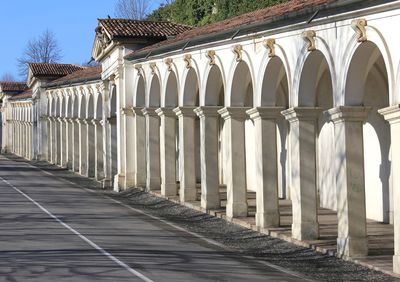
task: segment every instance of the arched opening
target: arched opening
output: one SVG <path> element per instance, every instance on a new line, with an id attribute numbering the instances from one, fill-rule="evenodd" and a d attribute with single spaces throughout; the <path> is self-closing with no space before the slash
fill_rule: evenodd
<path id="1" fill-rule="evenodd" d="M 160 88 L 160 84 L 159 79 L 157 75 L 153 75 L 150 88 L 149 95 L 148 107 L 156 107 L 156 108 L 160 107 L 160 97 L 161 93 Z"/>
<path id="2" fill-rule="evenodd" d="M 224 131 L 223 147 L 224 147 L 223 161 L 227 164 L 225 172 L 227 181 L 227 206 L 226 211 L 228 217 L 233 217 L 248 216 L 249 212 L 255 214 L 255 201 L 247 201 L 256 197 L 256 189 L 257 185 L 256 181 L 255 164 L 255 148 L 254 144 L 255 136 L 255 128 L 253 122 L 246 113 L 249 108 L 253 107 L 253 84 L 250 69 L 246 62 L 240 61 L 236 66 L 232 79 L 232 85 L 230 85 L 230 107 L 224 110 L 223 115 L 225 119 L 223 132 Z M 251 204 L 251 210 L 247 209 L 249 204 Z"/>
<path id="3" fill-rule="evenodd" d="M 178 158 L 179 134 L 177 118 L 173 111 L 178 105 L 178 81 L 175 72 L 169 72 L 165 88 L 163 108 L 157 111 L 160 116 L 160 154 L 161 184 L 161 194 L 167 196 L 175 196 L 178 194 L 177 183 L 179 180 L 179 165 Z"/>
<path id="4" fill-rule="evenodd" d="M 146 186 L 148 190 L 156 190 L 160 189 L 161 182 L 160 167 L 160 121 L 159 117 L 156 112 L 160 105 L 161 98 L 160 83 L 159 79 L 157 75 L 153 75 L 151 79 L 149 94 L 145 116 L 146 118 L 146 166 L 147 164 L 146 172 Z"/>
<path id="5" fill-rule="evenodd" d="M 193 192 L 188 192 L 192 195 L 185 198 L 187 199 L 192 200 L 200 200 L 201 193 L 199 193 L 201 180 L 200 144 L 200 121 L 198 116 L 193 112 L 199 105 L 199 83 L 197 74 L 194 68 L 190 68 L 187 72 L 184 85 L 182 99 L 183 111 L 179 118 L 179 153 L 181 180 L 181 185 L 191 188 Z M 192 176 L 191 180 L 189 180 L 187 175 Z M 183 179 L 187 182 L 182 184 L 182 179 Z"/>
<path id="6" fill-rule="evenodd" d="M 202 182 L 202 199 L 201 203 L 202 207 L 207 209 L 218 208 L 222 206 L 221 192 L 226 192 L 226 185 L 224 175 L 223 150 L 223 131 L 224 121 L 217 112 L 224 107 L 224 86 L 222 74 L 220 68 L 216 65 L 212 65 L 206 79 L 204 102 L 204 109 L 200 123 L 200 130 L 201 156 L 200 156 L 202 168 L 204 170 Z"/>
<path id="7" fill-rule="evenodd" d="M 134 179 L 136 187 L 144 187 L 146 184 L 146 134 L 144 134 L 146 131 L 146 123 L 145 118 L 142 114 L 142 110 L 146 107 L 146 86 L 145 81 L 143 75 L 138 76 L 137 88 L 135 94 L 136 94 L 134 102 L 134 129 L 135 143 L 134 147 L 135 153 L 134 163 L 135 169 L 135 174 Z"/>
<path id="8" fill-rule="evenodd" d="M 363 126 L 364 158 L 365 190 L 366 214 L 367 218 L 382 222 L 390 222 L 391 218 L 392 204 L 392 195 L 390 189 L 389 180 L 391 167 L 389 159 L 390 143 L 390 127 L 376 111 L 389 106 L 389 93 L 387 69 L 382 54 L 376 45 L 371 42 L 365 42 L 358 47 L 353 56 L 351 61 L 346 80 L 345 97 L 345 104 L 348 106 L 363 106 L 371 108 L 368 117 Z"/>
<path id="9" fill-rule="evenodd" d="M 94 116 L 94 102 L 93 95 L 89 95 L 88 97 L 87 114 L 86 119 L 87 117 L 87 150 L 88 154 L 87 155 L 87 159 L 88 177 L 94 177 L 95 175 L 95 130 L 93 122 Z"/>
<path id="10" fill-rule="evenodd" d="M 103 126 L 100 122 L 102 121 L 103 117 L 103 103 L 102 94 L 100 93 L 99 92 L 95 101 L 96 104 L 95 109 L 95 115 L 94 119 L 95 123 L 95 160 L 96 164 L 95 175 L 96 180 L 100 181 L 104 179 L 104 151 L 103 130 Z"/>
<path id="11" fill-rule="evenodd" d="M 73 151 L 72 147 L 73 145 L 73 141 L 72 136 L 73 134 L 72 123 L 70 119 L 73 117 L 72 98 L 71 96 L 67 96 L 66 99 L 66 113 L 67 121 L 66 125 L 67 127 L 66 131 L 67 135 L 67 164 L 66 164 L 68 169 L 72 169 Z"/>
<path id="12" fill-rule="evenodd" d="M 144 79 L 142 75 L 140 75 L 138 81 L 136 96 L 135 107 L 142 108 L 146 107 L 145 106 L 145 100 L 146 96 L 145 87 L 145 83 Z"/>
<path id="13" fill-rule="evenodd" d="M 316 164 L 317 192 L 319 197 L 320 207 L 327 208 L 333 210 L 337 210 L 336 174 L 332 167 L 335 167 L 335 151 L 334 124 L 328 121 L 326 116 L 321 112 L 318 118 L 316 136 Z M 318 107 L 327 110 L 333 108 L 333 95 L 332 80 L 329 67 L 325 57 L 321 51 L 315 51 L 309 54 L 304 64 L 301 76 L 299 90 L 299 107 Z"/>
<path id="14" fill-rule="evenodd" d="M 79 120 L 80 118 L 79 125 L 79 173 L 82 175 L 87 176 L 87 123 L 86 125 L 87 108 L 86 97 L 84 93 L 81 93 L 81 96 L 79 110 Z"/>
<path id="15" fill-rule="evenodd" d="M 275 56 L 270 59 L 266 67 L 262 83 L 261 94 L 261 107 L 279 107 L 283 109 L 287 109 L 289 105 L 289 95 L 287 74 L 283 62 L 279 57 Z M 289 141 L 288 134 L 289 128 L 288 123 L 282 116 L 276 121 L 277 131 L 277 144 L 278 182 L 278 194 L 281 199 L 290 198 L 290 187 L 287 180 L 289 173 L 289 163 L 288 159 Z"/>
<path id="16" fill-rule="evenodd" d="M 60 136 L 59 134 L 60 142 L 60 156 L 59 163 L 62 167 L 66 167 L 67 153 L 67 138 L 66 134 L 67 132 L 67 128 L 65 120 L 66 114 L 66 98 L 67 97 L 63 96 L 60 99 L 60 104 L 61 102 L 60 109 L 60 116 L 62 119 L 61 118 L 59 122 L 60 130 Z"/>

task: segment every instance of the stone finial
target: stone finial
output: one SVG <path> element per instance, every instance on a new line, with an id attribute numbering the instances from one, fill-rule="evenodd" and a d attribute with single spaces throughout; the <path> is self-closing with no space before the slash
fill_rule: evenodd
<path id="1" fill-rule="evenodd" d="M 302 36 L 304 40 L 308 45 L 308 51 L 315 51 L 316 49 L 316 45 L 315 41 L 316 33 L 314 30 L 307 30 L 302 33 Z"/>
<path id="2" fill-rule="evenodd" d="M 243 51 L 242 45 L 235 45 L 234 47 L 233 45 L 232 52 L 234 53 L 236 57 L 236 61 L 239 62 L 242 60 L 242 49 Z"/>
<path id="3" fill-rule="evenodd" d="M 150 63 L 150 65 L 149 65 L 151 70 L 151 74 L 154 75 L 156 70 L 156 63 Z"/>
<path id="4" fill-rule="evenodd" d="M 215 51 L 213 50 L 208 50 L 206 54 L 206 55 L 209 60 L 209 64 L 210 66 L 215 65 Z"/>
<path id="5" fill-rule="evenodd" d="M 275 43 L 276 43 L 275 39 L 271 38 L 267 39 L 263 42 L 264 47 L 268 49 L 268 55 L 270 58 L 275 57 Z"/>
<path id="6" fill-rule="evenodd" d="M 351 22 L 351 26 L 355 31 L 357 34 L 357 41 L 361 43 L 367 41 L 367 36 L 366 32 L 367 20 L 365 19 L 356 19 Z"/>
<path id="7" fill-rule="evenodd" d="M 187 69 L 193 68 L 192 67 L 192 58 L 191 54 L 186 54 L 184 57 L 184 61 Z"/>
<path id="8" fill-rule="evenodd" d="M 166 58 L 164 61 L 164 62 L 167 66 L 167 69 L 170 73 L 172 70 L 172 65 L 173 61 L 172 58 Z"/>

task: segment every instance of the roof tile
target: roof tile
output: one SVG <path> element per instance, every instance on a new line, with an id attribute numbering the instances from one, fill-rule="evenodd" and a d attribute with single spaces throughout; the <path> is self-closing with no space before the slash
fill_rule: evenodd
<path id="1" fill-rule="evenodd" d="M 145 21 L 126 19 L 99 19 L 99 24 L 103 26 L 106 31 L 113 37 L 146 37 L 165 38 L 176 35 L 182 33 L 191 29 L 191 27 L 186 25 L 176 24 L 169 22 L 163 22 Z"/>
<path id="2" fill-rule="evenodd" d="M 70 74 L 78 70 L 80 70 L 84 68 L 82 67 L 77 65 L 69 64 L 61 64 L 39 63 L 30 63 L 29 66 L 32 72 L 33 76 L 53 76 L 51 77 L 64 76 Z"/>
<path id="3" fill-rule="evenodd" d="M 5 82 L 0 82 L 0 87 L 3 92 L 21 92 L 25 91 L 28 87 L 27 87 L 26 83 L 22 82 L 17 82 L 3 81 Z"/>
<path id="4" fill-rule="evenodd" d="M 68 84 L 81 81 L 85 81 L 101 79 L 102 67 L 100 66 L 97 66 L 93 67 L 88 67 L 74 72 L 66 76 L 65 76 L 53 81 L 47 85 L 48 87 Z"/>

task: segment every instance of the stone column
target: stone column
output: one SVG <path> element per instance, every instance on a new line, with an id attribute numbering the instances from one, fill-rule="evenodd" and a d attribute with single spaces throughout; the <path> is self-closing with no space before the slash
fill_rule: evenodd
<path id="1" fill-rule="evenodd" d="M 79 120 L 78 118 L 74 118 L 72 119 L 73 143 L 73 155 L 72 170 L 75 172 L 79 172 Z"/>
<path id="2" fill-rule="evenodd" d="M 317 239 L 319 236 L 318 211 L 317 189 L 316 168 L 316 144 L 317 122 L 322 112 L 321 108 L 292 108 L 281 112 L 290 123 L 290 134 L 291 184 L 292 212 L 293 216 L 292 229 L 292 237 L 298 240 L 308 240 Z"/>
<path id="3" fill-rule="evenodd" d="M 123 185 L 124 189 L 133 187 L 135 183 L 134 179 L 135 163 L 134 140 L 135 136 L 134 135 L 134 119 L 132 107 L 128 108 L 122 108 L 122 118 L 125 120 L 122 124 L 124 133 L 125 131 L 123 143 L 124 141 L 125 157 L 121 160 L 126 163 L 121 167 L 125 170 L 123 173 L 125 176 Z"/>
<path id="4" fill-rule="evenodd" d="M 67 128 L 66 124 L 67 124 L 66 118 L 59 118 L 60 126 L 60 139 L 61 147 L 60 145 L 61 153 L 60 165 L 65 168 L 66 166 L 67 168 Z"/>
<path id="5" fill-rule="evenodd" d="M 55 164 L 60 165 L 61 165 L 61 159 L 62 147 L 61 130 L 62 120 L 61 122 L 61 117 L 57 117 L 55 120 L 56 143 L 56 160 Z"/>
<path id="6" fill-rule="evenodd" d="M 159 116 L 161 120 L 160 135 L 160 157 L 161 179 L 161 194 L 165 196 L 177 196 L 176 165 L 176 120 L 177 118 L 173 109 L 169 108 L 161 108 L 156 110 L 156 112 Z"/>
<path id="7" fill-rule="evenodd" d="M 218 158 L 219 154 L 219 116 L 218 112 L 222 107 L 205 106 L 195 109 L 195 112 L 200 119 L 200 148 L 201 170 L 201 207 L 208 210 L 211 209 L 216 209 L 220 208 L 220 195 L 219 188 L 220 190 L 219 173 L 219 162 Z"/>
<path id="8" fill-rule="evenodd" d="M 195 201 L 197 192 L 196 184 L 196 161 L 195 157 L 196 152 L 195 141 L 195 126 L 196 114 L 194 113 L 195 107 L 179 107 L 174 110 L 179 120 L 179 165 L 180 171 L 179 175 L 180 179 L 180 201 L 182 202 Z"/>
<path id="9" fill-rule="evenodd" d="M 146 187 L 146 121 L 141 108 L 132 108 L 134 117 L 133 128 L 134 126 L 134 153 L 135 157 L 134 160 L 135 164 L 134 165 L 135 169 L 134 174 L 134 183 L 136 187 Z"/>
<path id="10" fill-rule="evenodd" d="M 256 177 L 257 188 L 256 195 L 256 225 L 261 228 L 278 227 L 280 223 L 278 185 L 277 128 L 277 122 L 278 118 L 281 118 L 281 112 L 284 108 L 270 107 L 268 108 L 265 107 L 261 108 L 255 108 L 246 112 L 254 122 L 255 126 L 255 149 Z"/>
<path id="11" fill-rule="evenodd" d="M 250 108 L 238 107 L 226 107 L 218 111 L 218 112 L 225 121 L 224 126 L 224 136 L 223 140 L 224 144 L 224 165 L 226 178 L 227 192 L 227 197 L 226 214 L 228 218 L 239 217 L 246 217 L 248 212 L 247 197 L 246 172 L 245 132 L 245 123 L 247 116 L 246 112 Z"/>
<path id="12" fill-rule="evenodd" d="M 31 160 L 33 159 L 33 153 L 32 155 L 33 149 L 33 141 L 32 143 L 33 137 L 33 123 L 29 121 L 28 124 L 28 145 L 29 143 L 28 152 L 28 159 Z"/>
<path id="13" fill-rule="evenodd" d="M 87 123 L 86 119 L 82 118 L 80 118 L 79 120 L 78 118 L 79 130 L 79 173 L 84 176 L 87 176 L 87 165 L 86 161 L 87 155 Z"/>
<path id="14" fill-rule="evenodd" d="M 156 112 L 156 108 L 144 108 L 142 111 L 146 118 L 146 139 L 147 173 L 146 186 L 147 190 L 155 190 L 159 189 L 161 185 L 160 164 L 160 124 L 159 117 Z"/>
<path id="15" fill-rule="evenodd" d="M 389 123 L 390 124 L 391 142 L 391 162 L 392 160 L 391 170 L 393 190 L 393 210 L 394 242 L 393 273 L 400 274 L 400 173 L 400 142 L 399 144 L 400 136 L 400 105 L 390 107 L 386 108 L 379 111 Z"/>
<path id="16" fill-rule="evenodd" d="M 91 178 L 95 177 L 95 134 L 95 130 L 93 122 L 93 119 L 87 119 L 86 121 L 87 127 L 87 131 L 86 146 L 87 150 L 86 157 L 86 165 L 87 163 L 86 175 Z"/>
<path id="17" fill-rule="evenodd" d="M 371 108 L 359 107 L 339 107 L 326 111 L 330 119 L 334 123 L 335 129 L 336 151 L 336 175 L 338 214 L 338 237 L 337 241 L 338 255 L 346 257 L 363 256 L 368 255 L 368 246 L 366 226 L 365 182 L 363 138 L 363 125 Z"/>
<path id="18" fill-rule="evenodd" d="M 104 179 L 104 170 L 103 149 L 103 127 L 101 123 L 101 120 L 96 119 L 92 119 L 92 124 L 94 125 L 95 143 L 95 179 L 99 181 L 103 179 Z"/>

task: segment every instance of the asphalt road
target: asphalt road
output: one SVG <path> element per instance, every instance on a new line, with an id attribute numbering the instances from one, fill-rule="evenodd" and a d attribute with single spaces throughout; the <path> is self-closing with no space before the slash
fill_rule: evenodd
<path id="1" fill-rule="evenodd" d="M 114 200 L 78 187 L 35 167 L 0 156 L 0 281 L 299 281 L 304 279 L 293 273 L 272 267 L 254 258 L 244 256 L 217 245 L 205 238 L 201 238 L 169 223 L 160 221 L 144 213 L 126 206 Z"/>

